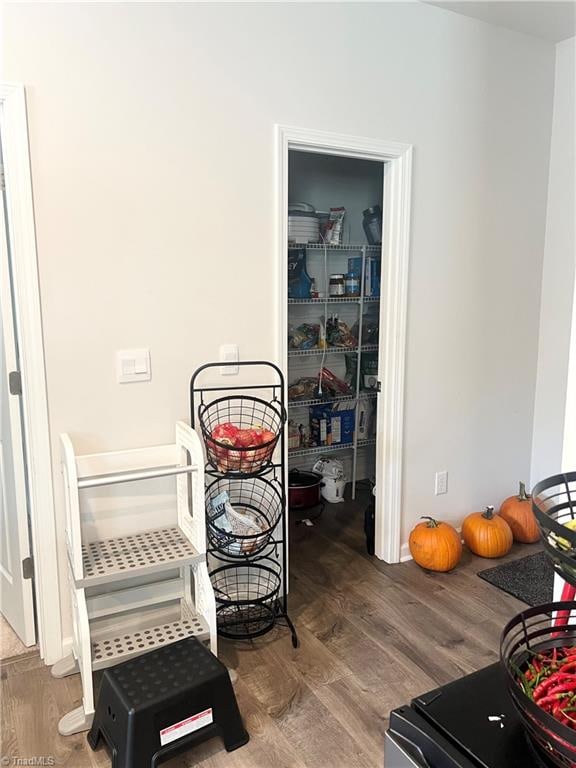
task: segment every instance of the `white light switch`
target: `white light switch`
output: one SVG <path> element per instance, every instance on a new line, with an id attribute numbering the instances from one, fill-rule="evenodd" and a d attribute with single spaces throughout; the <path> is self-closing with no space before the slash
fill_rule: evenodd
<path id="1" fill-rule="evenodd" d="M 225 344 L 220 346 L 220 362 L 230 362 L 228 363 L 238 362 L 239 358 L 239 352 L 238 345 L 234 344 Z M 238 374 L 239 370 L 238 366 L 230 365 L 220 367 L 220 375 L 231 375 Z"/>
<path id="2" fill-rule="evenodd" d="M 142 349 L 120 350 L 116 352 L 116 357 L 117 379 L 118 383 L 129 383 L 150 381 L 151 377 L 150 354 L 149 349 L 143 348 Z"/>

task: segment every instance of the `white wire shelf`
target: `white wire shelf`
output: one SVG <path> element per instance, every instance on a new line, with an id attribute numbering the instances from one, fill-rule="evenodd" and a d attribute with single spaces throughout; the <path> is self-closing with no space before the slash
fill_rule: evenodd
<path id="1" fill-rule="evenodd" d="M 369 439 L 358 440 L 356 447 L 353 443 L 303 448 L 293 449 L 288 451 L 289 458 L 316 454 L 330 452 L 358 449 L 374 445 L 376 441 L 374 437 Z"/>
<path id="2" fill-rule="evenodd" d="M 358 399 L 365 399 L 376 398 L 378 393 L 375 391 L 370 391 L 362 392 L 357 395 L 353 394 L 325 399 L 321 398 L 313 399 L 288 401 L 288 406 L 290 410 L 319 404 L 341 402 L 352 402 Z"/>
<path id="3" fill-rule="evenodd" d="M 315 348 L 302 350 L 298 349 L 295 350 L 291 349 L 287 352 L 289 357 L 296 356 L 319 355 L 324 353 L 328 354 L 341 353 L 350 353 L 378 351 L 378 344 L 371 344 L 369 345 L 364 345 L 361 347 L 329 347 L 325 349 L 319 348 Z"/>
<path id="4" fill-rule="evenodd" d="M 346 304 L 347 303 L 356 304 L 364 302 L 365 303 L 374 303 L 380 301 L 380 297 L 355 297 L 346 296 L 342 297 L 313 298 L 297 299 L 288 299 L 288 305 L 323 305 L 326 303 Z"/>
<path id="5" fill-rule="evenodd" d="M 368 252 L 372 253 L 381 251 L 382 245 L 355 244 L 346 244 L 332 245 L 320 243 L 298 243 L 288 242 L 288 248 L 304 248 L 308 250 L 317 250 L 324 251 L 324 249 L 336 251 L 361 251 L 364 249 Z"/>

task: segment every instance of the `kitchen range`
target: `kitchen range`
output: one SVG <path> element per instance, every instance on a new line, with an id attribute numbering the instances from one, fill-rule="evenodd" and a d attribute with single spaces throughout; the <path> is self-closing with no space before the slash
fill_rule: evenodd
<path id="1" fill-rule="evenodd" d="M 496 663 L 484 669 L 414 699 L 410 705 L 395 710 L 391 713 L 389 729 L 386 736 L 384 768 L 550 768 L 554 765 L 536 752 L 536 748 L 529 739 L 508 692 L 504 672 L 500 664 Z"/>

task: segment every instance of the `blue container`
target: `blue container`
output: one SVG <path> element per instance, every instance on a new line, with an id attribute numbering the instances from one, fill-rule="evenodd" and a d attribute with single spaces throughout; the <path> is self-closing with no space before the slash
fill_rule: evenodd
<path id="1" fill-rule="evenodd" d="M 364 297 L 376 297 L 380 295 L 381 259 L 367 256 L 365 266 Z M 348 260 L 348 272 L 361 279 L 362 267 L 362 257 L 350 257 Z"/>
<path id="2" fill-rule="evenodd" d="M 351 444 L 353 442 L 355 426 L 355 408 L 349 409 L 339 409 L 336 404 L 327 403 L 311 406 L 309 410 L 310 422 L 311 444 L 315 446 L 321 446 Z"/>

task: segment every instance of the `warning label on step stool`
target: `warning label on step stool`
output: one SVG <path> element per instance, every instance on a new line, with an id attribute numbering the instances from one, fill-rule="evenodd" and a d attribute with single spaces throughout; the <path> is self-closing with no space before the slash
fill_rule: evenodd
<path id="1" fill-rule="evenodd" d="M 194 732 L 212 723 L 213 717 L 212 707 L 197 714 L 191 716 L 179 722 L 165 728 L 160 731 L 160 736 L 161 746 L 164 746 L 184 736 Z"/>

